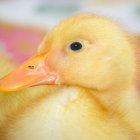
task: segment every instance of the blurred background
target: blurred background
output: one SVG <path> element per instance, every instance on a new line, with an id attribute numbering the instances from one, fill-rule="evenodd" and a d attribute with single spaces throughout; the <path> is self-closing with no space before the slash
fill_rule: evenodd
<path id="1" fill-rule="evenodd" d="M 97 14 L 106 16 L 111 18 L 121 24 L 126 31 L 133 35 L 137 37 L 138 41 L 140 38 L 140 0 L 0 0 L 0 55 L 9 61 L 14 65 L 18 65 L 27 59 L 35 53 L 39 44 L 42 40 L 45 34 L 56 24 L 61 20 L 68 16 L 70 16 L 77 13 L 86 12 L 96 13 Z"/>

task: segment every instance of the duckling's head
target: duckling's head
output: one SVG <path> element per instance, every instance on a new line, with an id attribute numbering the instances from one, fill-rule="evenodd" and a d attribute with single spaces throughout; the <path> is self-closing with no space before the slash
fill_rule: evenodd
<path id="1" fill-rule="evenodd" d="M 31 86 L 46 84 L 58 84 L 72 86 L 77 86 L 99 90 L 106 90 L 110 88 L 116 87 L 127 86 L 134 82 L 135 68 L 135 62 L 133 53 L 130 42 L 123 31 L 113 22 L 108 19 L 90 14 L 80 14 L 66 19 L 56 26 L 49 32 L 44 40 L 40 46 L 37 54 L 33 57 L 27 61 L 13 72 L 7 76 L 0 80 L 0 89 L 6 91 L 11 91 Z"/>

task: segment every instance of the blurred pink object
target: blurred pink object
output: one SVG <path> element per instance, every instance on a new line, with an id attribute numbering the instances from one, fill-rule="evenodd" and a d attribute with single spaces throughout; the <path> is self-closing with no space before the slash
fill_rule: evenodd
<path id="1" fill-rule="evenodd" d="M 39 45 L 42 40 L 44 36 L 47 31 L 45 32 L 41 30 L 29 27 L 25 27 L 12 25 L 5 23 L 0 23 L 0 48 L 3 53 L 13 62 L 18 65 L 19 64 L 26 60 L 34 54 L 37 50 L 38 45 Z"/>

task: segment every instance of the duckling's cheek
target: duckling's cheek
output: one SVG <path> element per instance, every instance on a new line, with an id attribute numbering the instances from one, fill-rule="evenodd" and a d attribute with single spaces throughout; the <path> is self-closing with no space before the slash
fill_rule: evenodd
<path id="1" fill-rule="evenodd" d="M 61 74 L 62 70 L 65 65 L 66 61 L 66 57 L 65 53 L 61 50 L 54 50 L 50 52 L 49 55 L 48 60 L 47 60 L 49 64 L 49 66 L 58 76 L 60 81 L 61 77 Z"/>

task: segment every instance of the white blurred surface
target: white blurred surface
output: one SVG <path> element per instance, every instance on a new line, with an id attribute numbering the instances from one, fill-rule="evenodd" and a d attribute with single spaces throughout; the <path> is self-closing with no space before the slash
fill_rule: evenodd
<path id="1" fill-rule="evenodd" d="M 8 1 L 4 0 L 0 1 L 0 20 L 11 21 L 9 22 L 15 23 L 29 25 L 38 26 L 42 28 L 50 28 L 60 21 L 61 20 L 66 17 L 72 15 L 76 13 L 85 12 L 89 12 L 96 13 L 100 15 L 104 15 L 108 17 L 110 17 L 119 22 L 129 31 L 136 33 L 140 33 L 140 12 L 138 16 L 135 12 L 136 12 L 136 8 L 139 7 L 139 13 L 140 11 L 140 4 L 137 0 L 137 2 L 133 1 L 129 2 L 128 1 L 122 2 L 115 2 L 114 4 L 109 2 L 104 2 L 104 0 L 100 1 L 90 0 L 81 0 L 83 1 L 77 0 L 66 1 L 64 0 L 10 0 Z"/>

